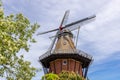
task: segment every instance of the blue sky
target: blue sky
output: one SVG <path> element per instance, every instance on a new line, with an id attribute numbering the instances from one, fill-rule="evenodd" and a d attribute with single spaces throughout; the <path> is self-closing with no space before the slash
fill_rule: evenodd
<path id="1" fill-rule="evenodd" d="M 119 80 L 120 78 L 120 29 L 120 0 L 59 0 L 10 0 L 3 0 L 5 14 L 8 15 L 10 14 L 23 13 L 31 22 L 32 23 L 36 22 L 41 25 L 41 26 L 37 31 L 34 37 L 37 41 L 37 43 L 33 44 L 31 44 L 30 51 L 27 53 L 23 51 L 20 51 L 19 54 L 21 54 L 25 53 L 24 55 L 26 60 L 29 60 L 32 64 L 34 66 L 37 68 L 41 68 L 41 66 L 38 62 L 39 56 L 46 52 L 50 45 L 51 41 L 48 37 L 53 35 L 56 33 L 45 34 L 47 35 L 36 36 L 37 33 L 40 32 L 56 28 L 58 28 L 59 25 L 65 11 L 69 9 L 70 13 L 68 23 L 72 22 L 91 15 L 94 14 L 97 16 L 95 21 L 85 25 L 81 27 L 80 33 L 78 41 L 78 49 L 79 49 L 93 56 L 94 60 L 89 69 L 88 76 L 91 80 Z M 39 72 L 41 73 L 37 73 L 36 77 L 32 79 L 34 80 L 39 80 L 43 74 L 43 72 Z"/>

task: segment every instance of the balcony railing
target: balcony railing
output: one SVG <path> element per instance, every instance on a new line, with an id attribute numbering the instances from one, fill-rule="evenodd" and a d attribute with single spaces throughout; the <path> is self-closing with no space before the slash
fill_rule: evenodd
<path id="1" fill-rule="evenodd" d="M 44 54 L 39 57 L 40 61 L 41 60 L 46 57 L 50 56 L 52 54 L 65 54 L 63 53 L 68 54 L 79 54 L 81 56 L 85 57 L 89 59 L 92 59 L 92 56 L 80 50 L 72 49 L 70 50 L 56 50 L 48 51 Z"/>

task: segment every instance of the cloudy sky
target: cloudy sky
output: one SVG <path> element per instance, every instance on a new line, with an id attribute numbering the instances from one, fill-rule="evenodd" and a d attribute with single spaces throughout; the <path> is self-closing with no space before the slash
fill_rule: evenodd
<path id="1" fill-rule="evenodd" d="M 58 28 L 58 27 L 63 16 L 66 10 L 70 10 L 70 13 L 68 23 L 78 20 L 96 13 L 96 20 L 92 22 L 81 27 L 80 33 L 78 41 L 78 46 L 77 48 L 93 56 L 94 60 L 92 64 L 89 69 L 88 76 L 91 80 L 119 80 L 120 78 L 120 0 L 3 0 L 5 14 L 8 15 L 10 14 L 23 13 L 31 22 L 32 23 L 36 22 L 41 25 L 41 26 L 37 31 L 34 37 L 37 41 L 37 43 L 31 45 L 29 53 L 23 52 L 25 51 L 20 51 L 19 54 L 25 53 L 25 59 L 31 61 L 33 66 L 37 68 L 41 68 L 41 66 L 38 62 L 39 56 L 46 52 L 50 45 L 51 41 L 52 40 L 48 37 L 51 36 L 55 34 L 56 33 L 52 33 L 39 36 L 36 36 L 37 33 L 40 32 L 56 28 Z M 41 73 L 37 73 L 36 77 L 32 79 L 34 80 L 39 80 L 43 74 L 43 72 L 39 72 Z M 74 35 L 76 35 L 76 32 L 74 32 Z"/>

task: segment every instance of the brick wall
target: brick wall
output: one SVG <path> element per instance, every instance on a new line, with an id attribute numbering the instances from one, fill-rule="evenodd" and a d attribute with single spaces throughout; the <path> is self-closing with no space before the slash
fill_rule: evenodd
<path id="1" fill-rule="evenodd" d="M 64 70 L 67 71 L 74 71 L 76 73 L 80 74 L 82 77 L 83 72 L 82 74 L 82 66 L 80 62 L 73 59 L 57 59 L 55 60 L 51 62 L 50 61 L 50 66 L 49 70 L 51 70 L 48 72 L 52 72 L 58 74 L 62 71 Z"/>

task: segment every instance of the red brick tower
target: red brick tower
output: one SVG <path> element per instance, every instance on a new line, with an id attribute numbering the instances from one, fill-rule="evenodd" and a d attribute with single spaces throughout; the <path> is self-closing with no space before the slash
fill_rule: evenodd
<path id="1" fill-rule="evenodd" d="M 84 52 L 80 50 L 76 49 L 76 48 L 73 41 L 73 34 L 71 32 L 70 28 L 67 27 L 72 26 L 82 22 L 87 21 L 95 17 L 95 16 L 88 17 L 78 21 L 63 26 L 62 24 L 64 23 L 65 17 L 65 15 L 63 19 L 63 20 L 59 28 L 57 29 L 56 29 L 49 31 L 41 33 L 39 34 L 44 34 L 50 32 L 59 30 L 58 31 L 56 36 L 55 34 L 55 39 L 52 41 L 55 42 L 51 45 L 53 45 L 50 50 L 49 50 L 44 54 L 39 57 L 39 60 L 43 67 L 44 72 L 45 74 L 48 73 L 52 73 L 50 72 L 57 74 L 58 74 L 62 71 L 64 70 L 65 71 L 72 71 L 76 73 L 77 73 L 85 78 L 86 78 L 87 74 L 88 68 L 93 59 L 91 58 L 93 57 Z"/>

